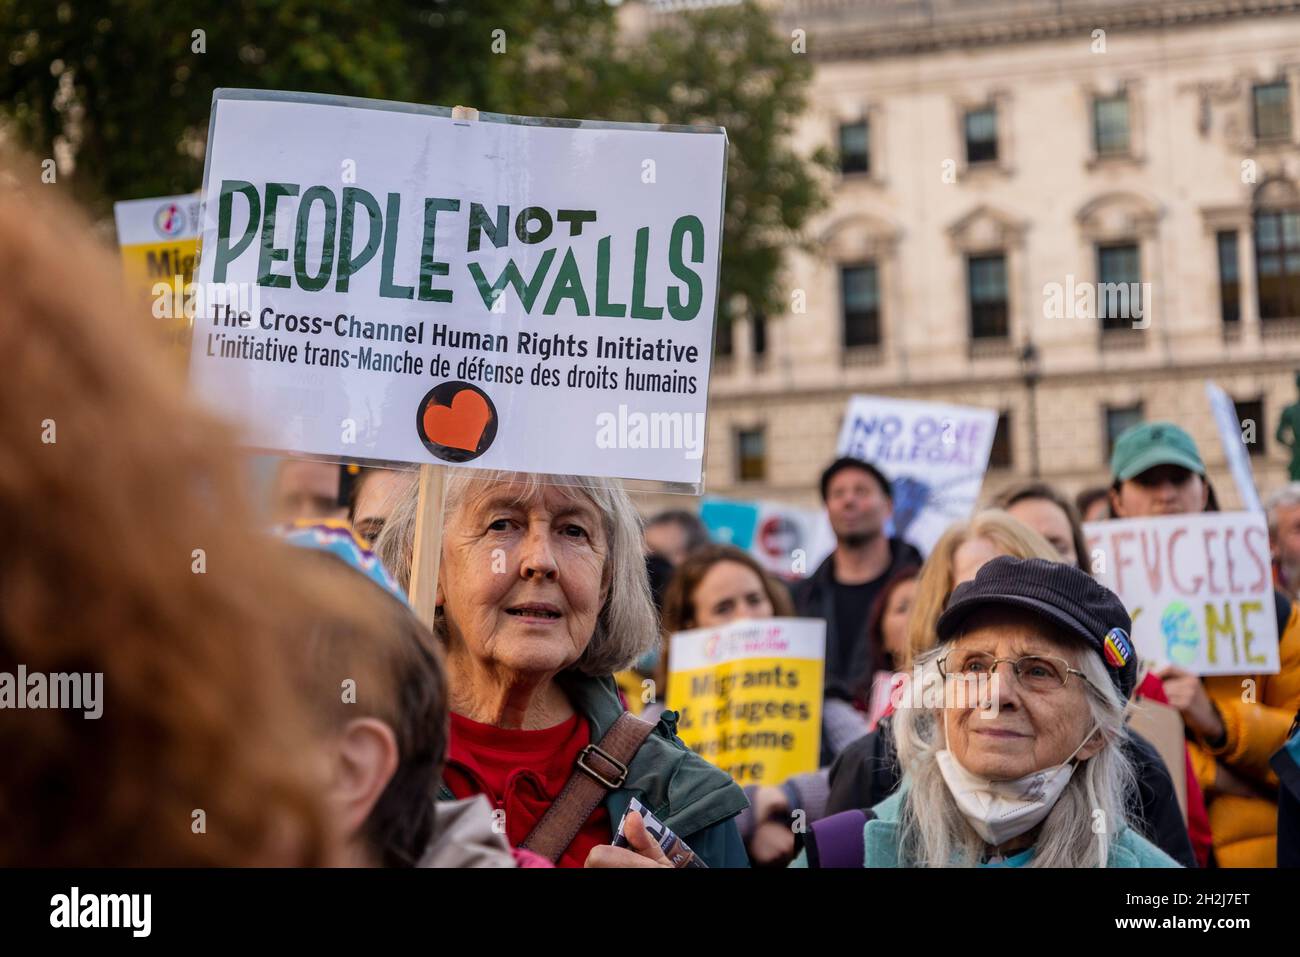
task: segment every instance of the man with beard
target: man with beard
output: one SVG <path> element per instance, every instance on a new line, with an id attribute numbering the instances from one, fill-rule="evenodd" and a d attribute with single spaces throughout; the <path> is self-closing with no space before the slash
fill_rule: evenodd
<path id="1" fill-rule="evenodd" d="M 825 698 L 849 701 L 871 676 L 866 675 L 872 659 L 866 632 L 867 617 L 878 592 L 898 567 L 909 564 L 920 565 L 923 557 L 912 545 L 884 534 L 893 511 L 891 482 L 873 464 L 846 456 L 833 462 L 822 475 L 820 489 L 837 542 L 836 548 L 808 579 L 795 586 L 794 597 L 798 615 L 826 619 Z M 823 734 L 823 757 L 831 745 Z"/>

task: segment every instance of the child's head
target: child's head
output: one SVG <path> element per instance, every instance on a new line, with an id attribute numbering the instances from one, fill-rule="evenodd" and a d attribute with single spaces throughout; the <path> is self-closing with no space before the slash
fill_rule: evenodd
<path id="1" fill-rule="evenodd" d="M 332 820 L 348 863 L 381 866 L 414 866 L 431 840 L 436 792 L 447 747 L 448 697 L 440 650 L 430 632 L 419 623 L 374 555 L 345 528 L 318 525 L 289 532 L 289 538 L 303 545 L 310 536 L 317 551 L 301 551 L 295 556 L 313 584 L 334 594 L 349 611 L 319 616 L 310 622 L 302 683 L 311 710 L 316 717 Z"/>

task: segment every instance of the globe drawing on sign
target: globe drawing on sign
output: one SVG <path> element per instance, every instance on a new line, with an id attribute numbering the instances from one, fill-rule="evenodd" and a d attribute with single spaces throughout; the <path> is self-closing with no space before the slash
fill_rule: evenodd
<path id="1" fill-rule="evenodd" d="M 927 509 L 942 514 L 946 520 L 941 527 L 945 527 L 949 522 L 963 519 L 970 514 L 971 498 L 966 495 L 955 495 L 955 490 L 961 485 L 982 479 L 981 472 L 957 476 L 933 485 L 921 479 L 908 475 L 900 475 L 891 479 L 892 496 L 893 500 L 892 535 L 900 537 L 908 537 L 909 530 L 918 517 Z"/>
<path id="2" fill-rule="evenodd" d="M 1161 617 L 1161 628 L 1165 643 L 1166 654 L 1171 662 L 1182 667 L 1189 667 L 1195 664 L 1199 657 L 1199 650 L 1202 640 L 1201 627 L 1186 602 L 1176 600 L 1167 605 Z"/>

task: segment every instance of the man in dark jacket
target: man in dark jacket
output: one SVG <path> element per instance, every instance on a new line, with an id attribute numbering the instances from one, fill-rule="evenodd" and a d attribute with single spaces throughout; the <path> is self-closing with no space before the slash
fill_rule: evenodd
<path id="1" fill-rule="evenodd" d="M 827 468 L 821 477 L 821 493 L 837 543 L 836 549 L 811 576 L 795 587 L 793 596 L 799 616 L 821 618 L 827 622 L 825 665 L 825 695 L 850 701 L 864 680 L 872 659 L 866 638 L 866 617 L 882 586 L 897 569 L 908 564 L 920 565 L 923 557 L 911 544 L 887 537 L 885 531 L 893 512 L 892 491 L 889 481 L 876 467 L 864 461 L 847 457 L 838 459 Z"/>

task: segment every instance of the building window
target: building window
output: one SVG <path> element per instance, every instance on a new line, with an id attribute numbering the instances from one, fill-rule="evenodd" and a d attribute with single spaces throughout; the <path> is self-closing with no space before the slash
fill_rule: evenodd
<path id="1" fill-rule="evenodd" d="M 1266 437 L 1263 396 L 1256 399 L 1241 401 L 1233 399 L 1243 441 L 1250 456 L 1264 456 L 1266 452 L 1265 442 Z"/>
<path id="2" fill-rule="evenodd" d="M 1005 253 L 967 256 L 969 313 L 971 339 L 1007 338 L 1008 334 L 1008 304 L 1006 262 Z"/>
<path id="3" fill-rule="evenodd" d="M 841 280 L 843 323 L 843 344 L 845 348 L 864 346 L 878 346 L 880 342 L 880 311 L 878 271 L 875 263 L 841 267 Z"/>
<path id="4" fill-rule="evenodd" d="M 1255 245 L 1259 314 L 1262 321 L 1300 317 L 1300 211 L 1279 211 L 1275 212 L 1258 212 L 1255 216 Z"/>
<path id="5" fill-rule="evenodd" d="M 1004 411 L 999 414 L 989 456 L 988 467 L 992 469 L 1009 469 L 1013 465 L 1010 420 L 1010 413 Z"/>
<path id="6" fill-rule="evenodd" d="M 728 316 L 723 310 L 719 310 L 716 328 L 714 353 L 716 357 L 729 358 L 733 355 L 733 338 L 732 333 L 733 325 Z"/>
<path id="7" fill-rule="evenodd" d="M 768 324 L 766 315 L 762 313 L 754 313 L 751 319 L 751 346 L 753 355 L 760 360 L 766 357 L 768 340 L 767 332 Z"/>
<path id="8" fill-rule="evenodd" d="M 1216 241 L 1218 257 L 1219 287 L 1222 320 L 1226 325 L 1240 322 L 1240 288 L 1238 270 L 1238 236 L 1235 230 L 1216 232 Z"/>
<path id="9" fill-rule="evenodd" d="M 1130 114 L 1128 97 L 1125 93 L 1115 96 L 1097 97 L 1093 103 L 1094 121 L 1094 141 L 1095 151 L 1098 156 L 1126 155 L 1130 148 Z"/>
<path id="10" fill-rule="evenodd" d="M 998 158 L 997 115 L 996 108 L 988 107 L 966 112 L 965 119 L 966 157 L 968 165 L 990 162 L 995 162 Z"/>
<path id="11" fill-rule="evenodd" d="M 737 431 L 737 475 L 739 481 L 762 481 L 765 477 L 765 440 L 764 431 L 761 427 L 753 429 L 741 429 Z"/>
<path id="12" fill-rule="evenodd" d="M 869 125 L 865 119 L 854 123 L 842 124 L 839 129 L 840 169 L 842 173 L 870 173 L 869 145 L 870 144 Z"/>
<path id="13" fill-rule="evenodd" d="M 1285 80 L 1271 83 L 1254 85 L 1253 90 L 1253 109 L 1255 139 L 1263 141 L 1287 139 L 1290 135 L 1291 125 L 1289 94 L 1289 89 Z"/>
<path id="14" fill-rule="evenodd" d="M 1134 319 L 1140 319 L 1142 314 L 1139 251 L 1135 243 L 1098 245 L 1097 250 L 1098 275 L 1097 308 L 1103 331 L 1132 327 Z"/>
<path id="15" fill-rule="evenodd" d="M 1106 460 L 1109 464 L 1116 439 L 1127 429 L 1142 422 L 1144 418 L 1142 402 L 1129 406 L 1105 407 L 1106 447 Z"/>

